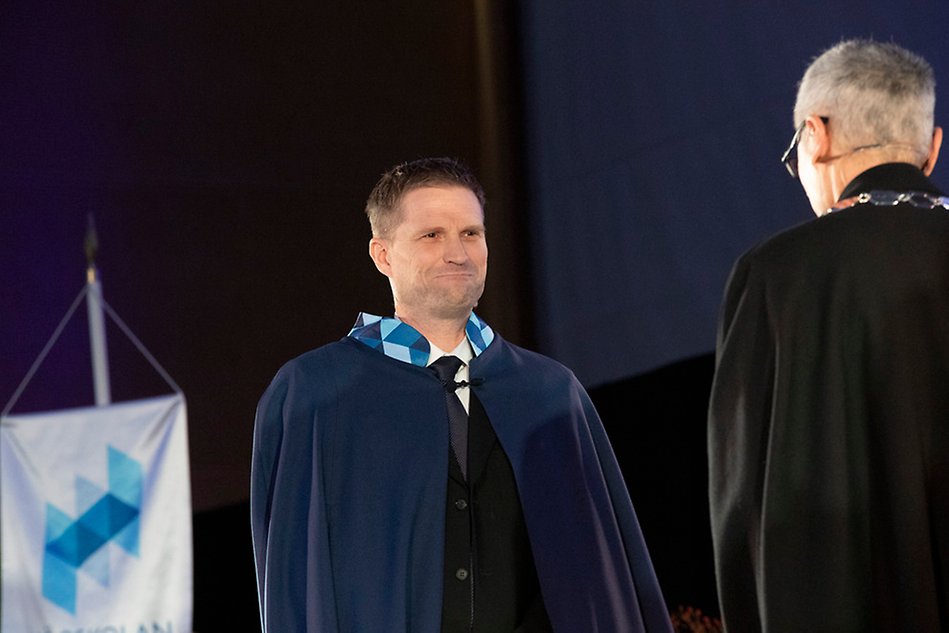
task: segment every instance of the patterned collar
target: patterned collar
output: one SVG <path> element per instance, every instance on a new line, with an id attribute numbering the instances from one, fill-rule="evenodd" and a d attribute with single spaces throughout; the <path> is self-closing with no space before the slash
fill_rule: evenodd
<path id="1" fill-rule="evenodd" d="M 424 368 L 428 362 L 430 351 L 430 344 L 416 329 L 396 318 L 390 317 L 382 317 L 360 312 L 356 321 L 348 336 L 394 359 Z M 474 352 L 475 356 L 479 356 L 491 343 L 495 336 L 493 330 L 482 320 L 472 312 L 466 325 L 466 334 Z"/>

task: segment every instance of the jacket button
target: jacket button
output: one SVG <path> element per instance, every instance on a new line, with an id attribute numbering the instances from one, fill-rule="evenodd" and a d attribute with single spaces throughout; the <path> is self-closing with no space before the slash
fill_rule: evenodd
<path id="1" fill-rule="evenodd" d="M 459 499 L 454 502 L 455 507 L 459 510 L 465 510 L 468 506 L 468 502 L 464 499 Z"/>
<path id="2" fill-rule="evenodd" d="M 460 581 L 464 581 L 468 578 L 469 572 L 463 568 L 459 568 L 455 574 L 456 578 Z"/>

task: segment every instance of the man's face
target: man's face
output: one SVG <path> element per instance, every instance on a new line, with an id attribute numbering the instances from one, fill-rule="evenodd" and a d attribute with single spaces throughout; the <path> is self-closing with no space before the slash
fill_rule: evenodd
<path id="1" fill-rule="evenodd" d="M 390 279 L 397 313 L 403 318 L 417 321 L 467 318 L 483 292 L 487 266 L 487 249 L 482 208 L 475 194 L 464 186 L 422 186 L 405 193 L 400 203 L 401 221 L 387 238 L 374 238 L 370 243 L 370 251 L 377 268 Z"/>

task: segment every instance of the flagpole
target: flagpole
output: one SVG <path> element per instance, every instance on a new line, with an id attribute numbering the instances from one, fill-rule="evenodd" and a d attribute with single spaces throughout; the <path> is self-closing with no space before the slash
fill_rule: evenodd
<path id="1" fill-rule="evenodd" d="M 104 314 L 102 299 L 102 288 L 95 262 L 98 248 L 98 241 L 92 216 L 90 213 L 88 229 L 85 240 L 85 249 L 87 261 L 87 308 L 95 397 L 95 405 L 104 406 L 111 403 L 111 394 Z"/>

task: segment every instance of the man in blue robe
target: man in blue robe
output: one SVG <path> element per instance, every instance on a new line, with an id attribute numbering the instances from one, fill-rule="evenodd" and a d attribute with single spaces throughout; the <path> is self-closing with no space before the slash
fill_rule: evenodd
<path id="1" fill-rule="evenodd" d="M 310 632 L 407 633 L 462 632 L 670 632 L 671 625 L 623 478 L 595 409 L 573 374 L 555 361 L 507 343 L 472 311 L 483 291 L 487 262 L 482 189 L 469 169 L 451 159 L 423 159 L 392 168 L 376 185 L 366 206 L 373 232 L 369 253 L 378 270 L 389 278 L 395 304 L 395 318 L 360 314 L 349 336 L 290 361 L 281 369 L 258 405 L 250 497 L 262 624 L 265 633 Z"/>

